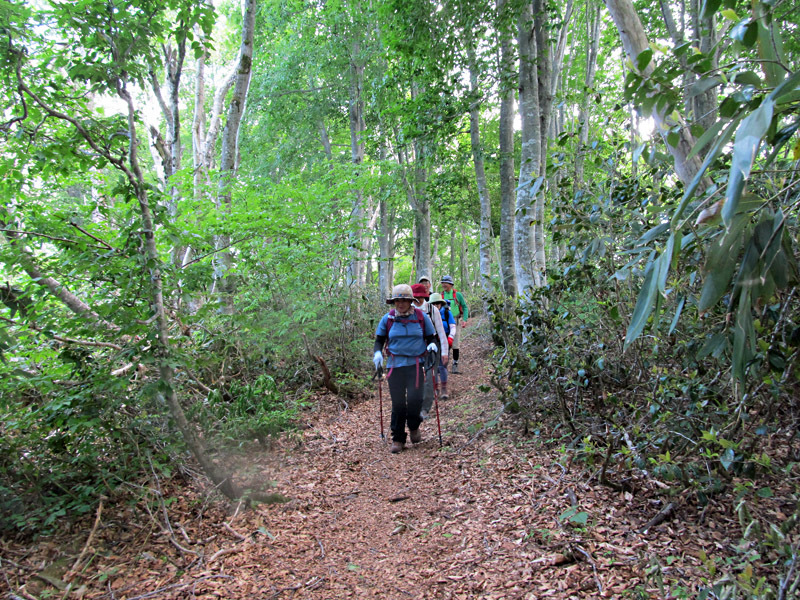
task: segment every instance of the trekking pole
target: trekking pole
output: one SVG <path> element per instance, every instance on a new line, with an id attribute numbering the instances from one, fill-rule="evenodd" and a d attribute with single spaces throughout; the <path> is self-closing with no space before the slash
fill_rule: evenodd
<path id="1" fill-rule="evenodd" d="M 435 376 L 437 364 L 435 364 L 438 362 L 435 357 L 428 371 L 434 372 L 434 404 L 437 420 L 437 425 L 440 447 L 441 448 L 443 446 L 438 405 L 438 387 L 436 384 Z"/>
<path id="2" fill-rule="evenodd" d="M 380 413 L 380 434 L 381 440 L 386 441 L 384 433 L 383 415 L 382 404 L 382 387 L 383 371 L 382 367 L 375 371 L 373 378 L 377 378 L 378 382 L 379 409 Z"/>
<path id="3" fill-rule="evenodd" d="M 440 421 L 438 405 L 438 390 L 435 389 L 434 398 L 434 402 L 437 420 L 438 435 L 439 439 L 440 447 L 441 449 L 443 444 L 442 437 Z"/>

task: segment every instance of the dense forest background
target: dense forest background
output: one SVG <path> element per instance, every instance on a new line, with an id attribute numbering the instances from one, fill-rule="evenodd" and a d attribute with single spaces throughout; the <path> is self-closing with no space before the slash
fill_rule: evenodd
<path id="1" fill-rule="evenodd" d="M 797 459 L 799 321 L 797 284 L 800 135 L 800 7 L 785 0 L 594 1 L 303 1 L 91 0 L 27 2 L 0 1 L 0 81 L 5 107 L 0 118 L 0 265 L 0 529 L 25 535 L 48 531 L 63 517 L 91 513 L 100 499 L 148 473 L 168 474 L 193 457 L 225 496 L 246 495 L 214 457 L 289 429 L 317 389 L 355 396 L 368 382 L 370 338 L 392 284 L 451 274 L 477 314 L 486 316 L 497 348 L 492 381 L 507 411 L 520 412 L 530 433 L 564 446 L 588 464 L 647 470 L 679 489 L 705 498 L 741 478 L 788 469 Z M 780 529 L 748 532 L 780 562 L 797 554 Z M 742 502 L 755 499 L 754 486 L 744 486 Z"/>

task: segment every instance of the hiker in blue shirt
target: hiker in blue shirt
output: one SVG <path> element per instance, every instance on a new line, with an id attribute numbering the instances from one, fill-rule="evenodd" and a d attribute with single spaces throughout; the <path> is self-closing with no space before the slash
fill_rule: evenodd
<path id="1" fill-rule="evenodd" d="M 436 353 L 436 331 L 428 315 L 413 307 L 413 292 L 409 285 L 402 284 L 393 287 L 392 296 L 385 302 L 395 305 L 393 309 L 381 319 L 376 329 L 373 362 L 377 371 L 382 368 L 384 345 L 387 353 L 388 384 L 392 401 L 391 429 L 392 435 L 391 453 L 400 453 L 405 446 L 407 424 L 411 443 L 418 444 L 422 438 L 419 428 L 422 421 L 420 415 L 422 405 L 424 376 L 423 367 L 425 355 L 430 352 Z"/>

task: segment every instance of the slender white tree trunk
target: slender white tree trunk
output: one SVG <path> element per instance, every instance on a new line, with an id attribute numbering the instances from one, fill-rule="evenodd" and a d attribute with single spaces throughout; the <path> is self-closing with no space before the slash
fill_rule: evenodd
<path id="1" fill-rule="evenodd" d="M 525 297 L 536 286 L 533 240 L 536 211 L 535 201 L 537 194 L 537 184 L 541 184 L 539 177 L 542 147 L 541 142 L 541 125 L 539 100 L 537 41 L 531 4 L 526 3 L 519 17 L 518 32 L 518 43 L 520 60 L 519 77 L 521 129 L 522 146 L 521 150 L 519 184 L 516 196 L 516 211 L 514 223 L 516 262 L 516 292 L 521 297 Z"/>
<path id="2" fill-rule="evenodd" d="M 243 18 L 240 49 L 235 81 L 228 109 L 227 120 L 223 131 L 220 161 L 218 191 L 218 205 L 226 214 L 231 212 L 232 190 L 238 168 L 239 133 L 251 79 L 256 6 L 256 0 L 243 0 Z M 221 295 L 223 310 L 228 313 L 233 313 L 233 298 L 234 286 L 232 278 L 233 254 L 227 249 L 219 253 L 218 274 L 218 291 Z M 230 248 L 230 234 L 218 237 L 217 244 L 218 249 Z"/>
<path id="3" fill-rule="evenodd" d="M 504 292 L 508 296 L 514 296 L 517 292 L 516 274 L 515 272 L 517 259 L 514 238 L 515 187 L 514 171 L 514 132 L 513 128 L 514 108 L 514 87 L 512 83 L 515 78 L 511 41 L 500 26 L 500 59 L 499 63 L 500 77 L 500 112 L 499 131 L 501 210 L 500 227 L 500 268 Z M 501 20 L 508 9 L 505 0 L 497 0 L 497 11 Z"/>
<path id="4" fill-rule="evenodd" d="M 491 246 L 492 242 L 491 219 L 491 205 L 485 171 L 483 150 L 480 138 L 480 116 L 479 111 L 480 105 L 476 100 L 470 107 L 470 132 L 471 146 L 477 187 L 480 205 L 480 225 L 479 258 L 480 285 L 485 293 L 490 293 L 492 289 L 491 282 Z M 478 82 L 478 69 L 475 56 L 475 51 L 470 42 L 467 49 L 470 67 L 470 79 L 471 91 L 476 98 L 480 96 L 480 88 Z"/>

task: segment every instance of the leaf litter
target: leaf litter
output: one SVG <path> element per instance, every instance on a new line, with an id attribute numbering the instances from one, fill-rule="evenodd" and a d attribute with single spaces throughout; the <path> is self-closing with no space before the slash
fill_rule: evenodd
<path id="1" fill-rule="evenodd" d="M 345 403 L 331 395 L 319 395 L 316 408 L 304 415 L 309 427 L 275 442 L 269 451 L 257 447 L 235 459 L 234 470 L 243 486 L 271 491 L 257 496 L 267 502 L 231 503 L 222 501 L 204 477 L 188 472 L 158 486 L 137 503 L 107 501 L 99 519 L 90 518 L 36 543 L 3 539 L 0 548 L 0 586 L 9 598 L 156 599 L 335 599 L 346 598 L 482 600 L 667 597 L 667 588 L 682 588 L 692 598 L 709 577 L 708 560 L 724 561 L 735 555 L 742 534 L 730 494 L 715 497 L 701 507 L 690 497 L 670 498 L 667 489 L 639 473 L 622 492 L 600 484 L 595 470 L 569 461 L 563 452 L 525 434 L 517 416 L 503 413 L 493 428 L 485 425 L 498 416 L 497 392 L 478 389 L 488 380 L 490 341 L 472 327 L 465 338 L 462 374 L 450 375 L 450 399 L 438 403 L 444 444 L 440 449 L 435 416 L 423 424 L 423 442 L 393 456 L 380 433 L 377 394 Z M 770 482 L 776 493 L 757 504 L 765 524 L 795 509 L 781 504 L 781 481 Z M 675 504 L 662 522 L 647 526 L 671 502 Z M 384 389 L 384 424 L 389 423 L 388 389 Z"/>

